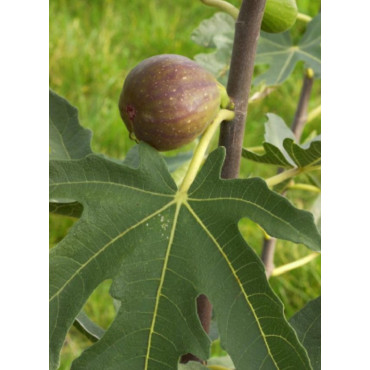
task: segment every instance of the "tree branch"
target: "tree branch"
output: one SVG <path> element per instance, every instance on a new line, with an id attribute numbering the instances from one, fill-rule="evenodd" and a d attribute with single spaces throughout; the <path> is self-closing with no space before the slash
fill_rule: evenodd
<path id="1" fill-rule="evenodd" d="M 222 178 L 237 178 L 239 174 L 240 163 L 249 95 L 254 67 L 254 62 L 256 51 L 265 4 L 265 0 L 244 0 L 241 6 L 238 18 L 235 25 L 235 30 L 234 43 L 227 87 L 228 94 L 235 105 L 235 119 L 229 122 L 223 122 L 221 125 L 219 145 L 226 147 L 226 156 L 222 172 Z"/>

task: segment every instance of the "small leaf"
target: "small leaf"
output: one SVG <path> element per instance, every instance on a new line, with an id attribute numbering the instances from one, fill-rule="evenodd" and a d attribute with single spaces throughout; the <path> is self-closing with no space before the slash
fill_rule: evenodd
<path id="1" fill-rule="evenodd" d="M 242 153 L 243 157 L 260 163 L 271 164 L 286 168 L 291 167 L 296 167 L 301 168 L 316 164 L 320 164 L 321 152 L 321 145 L 320 136 L 318 136 L 311 141 L 302 145 L 295 143 L 295 137 L 292 131 L 287 126 L 281 117 L 271 113 L 267 114 L 268 120 L 265 125 L 265 141 L 263 145 L 266 153 L 259 155 L 243 148 Z"/>
<path id="2" fill-rule="evenodd" d="M 306 349 L 308 353 L 312 366 L 314 370 L 321 370 L 321 296 L 309 302 L 302 310 L 301 310 L 294 315 L 289 321 L 297 333 L 299 339 Z"/>
<path id="3" fill-rule="evenodd" d="M 276 146 L 283 152 L 285 151 L 282 144 L 284 139 L 287 138 L 295 139 L 294 133 L 290 130 L 282 118 L 275 114 L 271 113 L 266 114 L 268 120 L 265 125 L 265 133 L 264 137 L 265 141 L 270 143 Z"/>
<path id="4" fill-rule="evenodd" d="M 244 148 L 242 150 L 242 156 L 247 159 L 260 163 L 271 164 L 286 168 L 293 167 L 286 159 L 279 149 L 273 145 L 268 143 L 263 143 L 263 147 L 265 150 L 265 154 L 259 155 L 255 153 Z"/>
<path id="5" fill-rule="evenodd" d="M 293 132 L 289 129 L 283 119 L 275 114 L 271 113 L 267 113 L 268 120 L 265 124 L 265 133 L 264 137 L 265 141 L 263 144 L 266 153 L 262 155 L 258 155 L 243 148 L 243 157 L 262 163 L 277 165 L 283 167 L 294 167 L 294 161 L 290 157 L 284 147 L 283 144 L 284 139 L 289 138 L 293 140 L 295 139 Z"/>
<path id="6" fill-rule="evenodd" d="M 221 84 L 226 85 L 227 83 L 233 42 L 231 38 L 226 35 L 220 35 L 214 37 L 214 42 L 216 45 L 216 51 L 209 53 L 202 53 L 195 55 L 194 60 L 200 65 L 204 68 L 212 73 L 218 80 Z"/>
<path id="7" fill-rule="evenodd" d="M 301 167 L 300 168 L 316 164 L 320 164 L 321 154 L 321 142 L 319 137 L 310 142 L 309 148 L 305 149 L 297 144 L 291 139 L 285 139 L 283 143 L 284 148 L 295 163 L 297 167 Z"/>
<path id="8" fill-rule="evenodd" d="M 92 134 L 90 130 L 85 129 L 80 126 L 78 119 L 78 112 L 76 108 L 71 105 L 68 101 L 58 95 L 49 89 L 49 129 L 50 151 L 50 159 L 78 159 L 92 153 L 90 146 L 91 138 Z"/>
<path id="9" fill-rule="evenodd" d="M 235 23 L 234 19 L 229 15 L 222 12 L 217 12 L 209 19 L 203 20 L 197 28 L 192 32 L 191 39 L 196 43 L 201 46 L 208 48 L 213 48 L 218 47 L 214 39 L 221 36 L 229 35 L 231 39 L 233 38 Z"/>
<path id="10" fill-rule="evenodd" d="M 263 82 L 267 85 L 277 85 L 282 83 L 289 77 L 298 61 L 304 61 L 306 64 L 306 68 L 310 67 L 314 72 L 316 78 L 320 78 L 321 60 L 321 17 L 319 13 L 308 25 L 307 30 L 297 45 L 293 45 L 291 39 L 289 31 L 282 33 L 273 34 L 262 32 L 258 44 L 255 64 L 269 64 L 269 69 L 254 79 L 253 84 L 256 85 Z"/>
<path id="11" fill-rule="evenodd" d="M 209 71 L 225 86 L 227 82 L 230 61 L 231 57 L 234 34 L 235 21 L 230 15 L 220 12 L 218 12 L 209 19 L 202 21 L 198 27 L 192 33 L 191 39 L 199 45 L 209 48 L 216 48 L 215 52 L 198 54 L 193 58 L 196 62 Z"/>

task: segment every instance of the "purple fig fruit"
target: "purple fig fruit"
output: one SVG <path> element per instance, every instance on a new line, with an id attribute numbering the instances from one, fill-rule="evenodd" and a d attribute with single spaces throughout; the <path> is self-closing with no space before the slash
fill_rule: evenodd
<path id="1" fill-rule="evenodd" d="M 122 118 L 131 135 L 134 134 L 137 140 L 146 142 L 160 151 L 166 151 L 178 148 L 192 141 L 203 132 L 216 116 L 220 108 L 221 94 L 216 80 L 213 75 L 188 58 L 179 55 L 165 54 L 151 57 L 143 61 L 130 71 L 125 80 L 119 101 L 119 109 Z"/>

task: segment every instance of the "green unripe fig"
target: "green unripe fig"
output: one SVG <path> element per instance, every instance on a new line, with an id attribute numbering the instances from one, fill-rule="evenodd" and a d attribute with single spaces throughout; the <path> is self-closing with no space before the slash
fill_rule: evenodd
<path id="1" fill-rule="evenodd" d="M 261 29 L 266 32 L 273 33 L 278 33 L 286 31 L 293 26 L 296 21 L 298 13 L 298 9 L 296 4 L 296 0 L 267 0 L 266 2 L 264 14 L 262 22 Z"/>
<path id="2" fill-rule="evenodd" d="M 170 54 L 164 54 L 151 57 L 143 61 L 130 71 L 125 80 L 119 100 L 119 108 L 121 116 L 131 136 L 135 136 L 137 140 L 146 142 L 160 151 L 176 149 L 192 141 L 203 132 L 216 116 L 220 109 L 221 93 L 217 81 L 212 74 L 205 70 L 193 61 L 183 56 Z"/>

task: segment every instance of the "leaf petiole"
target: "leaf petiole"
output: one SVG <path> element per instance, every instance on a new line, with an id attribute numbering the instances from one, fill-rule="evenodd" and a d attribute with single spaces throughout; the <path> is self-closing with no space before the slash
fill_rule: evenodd
<path id="1" fill-rule="evenodd" d="M 321 105 L 318 106 L 309 113 L 307 119 L 307 123 L 310 122 L 321 114 Z"/>
<path id="2" fill-rule="evenodd" d="M 319 165 L 315 166 L 309 166 L 302 168 L 293 168 L 280 173 L 265 180 L 267 185 L 271 188 L 276 185 L 288 179 L 296 176 L 303 173 L 309 172 L 315 170 L 320 170 L 322 166 Z"/>
<path id="3" fill-rule="evenodd" d="M 210 142 L 218 127 L 222 121 L 228 121 L 233 119 L 235 115 L 233 111 L 225 109 L 220 109 L 216 117 L 212 123 L 208 127 L 201 138 L 196 148 L 188 169 L 180 186 L 179 192 L 186 193 L 190 187 L 195 178 L 198 171 L 202 163 L 205 153 Z"/>
<path id="4" fill-rule="evenodd" d="M 322 190 L 318 187 L 313 185 L 300 183 L 298 184 L 289 185 L 288 188 L 290 190 L 303 190 L 312 192 L 316 193 L 320 193 L 321 191 Z"/>
<path id="5" fill-rule="evenodd" d="M 320 255 L 320 253 L 312 253 L 307 256 L 297 260 L 291 263 L 286 264 L 274 269 L 271 274 L 271 276 L 278 276 L 294 269 L 301 267 L 310 262 L 314 259 Z"/>
<path id="6" fill-rule="evenodd" d="M 238 16 L 239 12 L 239 9 L 234 6 L 226 1 L 220 0 L 202 0 L 200 1 L 206 5 L 214 7 L 228 14 L 234 18 L 236 20 Z"/>

